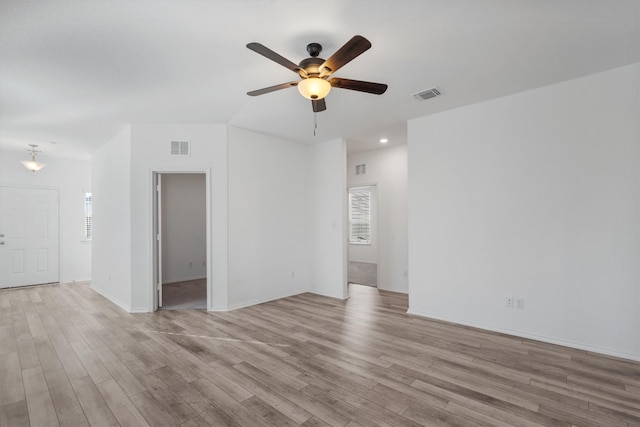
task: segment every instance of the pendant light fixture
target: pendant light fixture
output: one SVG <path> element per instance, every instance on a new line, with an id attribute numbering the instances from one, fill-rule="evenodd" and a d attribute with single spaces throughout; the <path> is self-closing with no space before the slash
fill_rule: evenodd
<path id="1" fill-rule="evenodd" d="M 38 171 L 47 165 L 41 162 L 37 162 L 35 159 L 36 153 L 41 152 L 36 150 L 37 145 L 33 144 L 28 145 L 32 147 L 30 150 L 26 150 L 31 154 L 31 160 L 25 160 L 21 161 L 22 165 L 27 169 L 33 172 Z"/>

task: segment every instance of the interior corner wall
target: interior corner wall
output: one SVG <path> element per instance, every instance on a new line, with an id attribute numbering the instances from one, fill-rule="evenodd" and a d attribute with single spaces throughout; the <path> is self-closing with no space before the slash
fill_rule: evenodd
<path id="1" fill-rule="evenodd" d="M 375 184 L 377 191 L 377 244 L 378 288 L 398 292 L 408 293 L 408 218 L 407 195 L 407 144 L 386 148 L 349 154 L 347 158 L 347 173 L 348 187 L 353 187 Z M 355 165 L 366 164 L 366 175 L 355 175 Z M 349 245 L 349 251 L 352 251 L 354 245 Z"/>
<path id="2" fill-rule="evenodd" d="M 343 299 L 348 298 L 347 283 L 347 233 L 346 214 L 347 210 L 346 149 L 346 142 L 342 139 L 337 139 L 308 147 L 310 160 L 309 203 L 308 201 L 311 236 L 310 240 L 311 250 L 311 276 L 312 292 L 331 297 Z"/>
<path id="3" fill-rule="evenodd" d="M 100 293 L 127 311 L 131 311 L 131 165 L 131 128 L 127 127 L 96 151 L 92 157 L 92 195 L 93 213 L 92 288 Z"/>
<path id="4" fill-rule="evenodd" d="M 309 291 L 309 211 L 307 207 L 308 179 L 307 147 L 299 144 L 238 128 L 228 127 L 229 202 L 229 308 L 233 309 Z"/>
<path id="5" fill-rule="evenodd" d="M 640 64 L 633 65 L 409 121 L 409 312 L 416 314 L 633 359 L 640 360 L 640 124 Z M 524 309 L 505 307 L 506 296 L 524 299 Z"/>
<path id="6" fill-rule="evenodd" d="M 153 172 L 210 172 L 209 206 L 211 254 L 207 261 L 212 285 L 211 300 L 211 308 L 215 310 L 224 310 L 228 307 L 227 281 L 227 126 L 216 124 L 133 124 L 131 128 L 131 273 L 131 312 L 145 312 L 153 310 L 152 293 L 153 272 L 151 267 L 153 254 L 152 225 L 153 214 L 152 210 Z M 174 140 L 190 142 L 191 152 L 190 156 L 171 156 L 171 144 Z"/>
<path id="7" fill-rule="evenodd" d="M 342 139 L 309 147 L 225 125 L 191 124 L 161 124 L 157 125 L 132 125 L 94 154 L 94 221 L 108 216 L 95 230 L 94 269 L 97 273 L 95 285 L 97 290 L 131 312 L 153 311 L 152 258 L 153 254 L 152 223 L 153 173 L 183 173 L 207 171 L 209 175 L 209 203 L 211 253 L 207 261 L 210 267 L 207 272 L 212 282 L 211 310 L 226 310 L 312 290 L 321 294 L 339 298 L 346 298 L 346 244 L 345 223 L 346 201 L 346 146 Z M 170 156 L 171 140 L 191 141 L 191 156 Z"/>
<path id="8" fill-rule="evenodd" d="M 62 157 L 48 155 L 46 147 L 41 147 L 42 153 L 38 154 L 37 159 L 46 163 L 46 167 L 35 173 L 31 172 L 24 168 L 20 161 L 30 158 L 25 147 L 19 150 L 0 149 L 0 186 L 7 186 L 41 188 L 50 188 L 58 190 L 59 200 L 59 218 L 60 230 L 59 243 L 60 249 L 59 282 L 86 281 L 91 279 L 91 262 L 92 245 L 90 241 L 84 241 L 84 192 L 91 192 L 91 161 L 82 159 Z"/>
<path id="9" fill-rule="evenodd" d="M 161 182 L 161 192 L 162 258 L 162 280 L 164 284 L 194 280 L 206 278 L 207 274 L 206 232 L 206 175 L 202 173 L 167 173 L 162 175 Z"/>

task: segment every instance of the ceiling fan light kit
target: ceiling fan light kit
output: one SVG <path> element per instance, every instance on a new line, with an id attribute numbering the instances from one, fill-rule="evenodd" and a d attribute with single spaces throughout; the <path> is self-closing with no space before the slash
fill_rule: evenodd
<path id="1" fill-rule="evenodd" d="M 310 100 L 317 100 L 322 99 L 327 96 L 331 89 L 331 84 L 326 80 L 316 77 L 310 77 L 299 82 L 297 86 L 299 91 L 301 95 Z"/>
<path id="2" fill-rule="evenodd" d="M 248 92 L 249 96 L 257 96 L 293 86 L 297 86 L 301 95 L 312 101 L 312 107 L 314 112 L 326 111 L 326 104 L 324 99 L 333 87 L 380 95 L 388 89 L 386 84 L 338 78 L 329 78 L 333 73 L 370 48 L 372 44 L 365 38 L 357 34 L 326 60 L 319 57 L 322 47 L 319 43 L 311 43 L 306 46 L 310 57 L 303 60 L 297 65 L 261 44 L 254 42 L 247 44 L 247 48 L 273 61 L 298 74 L 302 80 L 280 84 Z"/>

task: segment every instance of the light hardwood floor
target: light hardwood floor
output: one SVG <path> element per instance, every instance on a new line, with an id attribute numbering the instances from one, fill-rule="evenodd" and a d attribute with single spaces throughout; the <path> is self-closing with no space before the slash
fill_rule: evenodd
<path id="1" fill-rule="evenodd" d="M 82 283 L 0 291 L 0 426 L 112 425 L 257 426 L 411 426 L 415 425 L 500 426 L 640 426 L 640 364 L 547 344 L 487 332 L 406 315 L 407 296 L 362 286 L 351 286 L 351 299 L 343 301 L 305 294 L 226 313 L 209 313 L 197 310 L 159 312 L 152 314 L 127 314 Z"/>
<path id="2" fill-rule="evenodd" d="M 196 309 L 207 309 L 207 298 L 206 279 L 198 279 L 187 281 L 168 284 L 164 284 L 162 288 L 163 300 L 163 305 L 162 309 L 173 310 Z"/>

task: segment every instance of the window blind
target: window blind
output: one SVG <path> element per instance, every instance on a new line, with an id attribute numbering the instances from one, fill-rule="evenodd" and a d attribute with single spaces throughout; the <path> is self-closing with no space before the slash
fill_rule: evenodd
<path id="1" fill-rule="evenodd" d="M 349 191 L 349 221 L 350 225 L 349 240 L 350 243 L 370 243 L 371 239 L 370 220 L 371 222 L 371 190 L 367 189 L 353 189 Z"/>
<path id="2" fill-rule="evenodd" d="M 84 216 L 85 220 L 84 223 L 84 237 L 87 241 L 92 239 L 92 193 L 85 193 L 84 204 L 85 215 Z"/>

